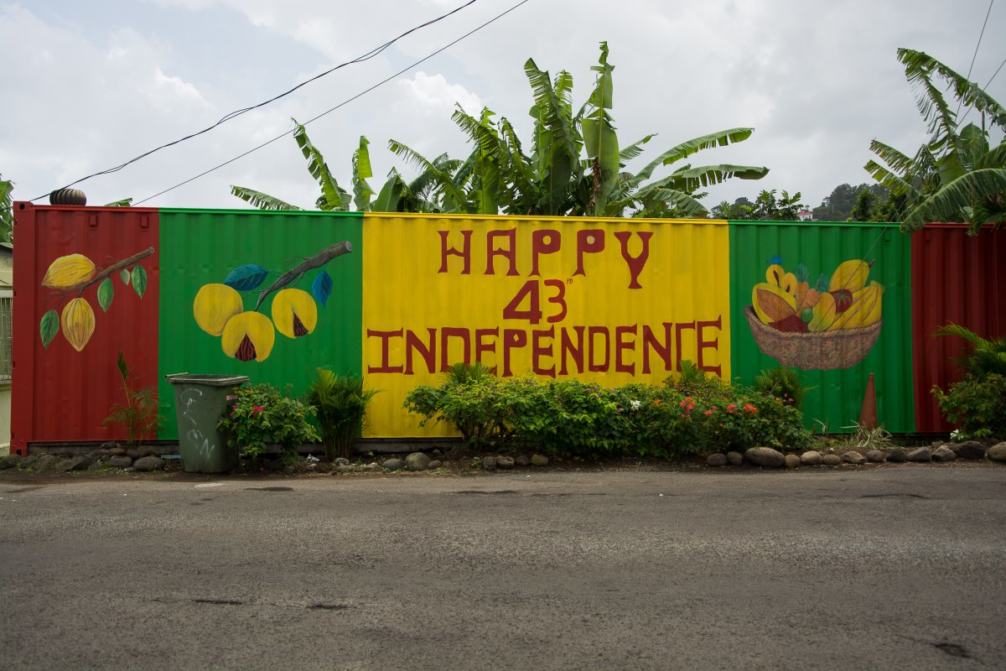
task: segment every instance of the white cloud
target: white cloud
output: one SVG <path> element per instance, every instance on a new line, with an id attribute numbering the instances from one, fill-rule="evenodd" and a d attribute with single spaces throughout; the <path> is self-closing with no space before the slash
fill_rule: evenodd
<path id="1" fill-rule="evenodd" d="M 399 86 L 412 101 L 427 115 L 445 115 L 449 117 L 455 109 L 456 104 L 460 104 L 469 114 L 476 114 L 483 108 L 483 103 L 479 96 L 459 84 L 450 84 L 442 74 L 430 75 L 422 71 L 418 71 L 410 78 L 399 81 Z"/>

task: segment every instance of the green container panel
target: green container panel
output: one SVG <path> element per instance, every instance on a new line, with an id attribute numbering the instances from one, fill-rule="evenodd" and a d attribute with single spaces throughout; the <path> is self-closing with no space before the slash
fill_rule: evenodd
<path id="1" fill-rule="evenodd" d="M 912 368 L 911 238 L 899 232 L 897 225 L 876 223 L 731 221 L 730 254 L 731 258 L 732 370 L 735 381 L 751 385 L 759 372 L 778 367 L 787 356 L 800 358 L 801 364 L 789 366 L 797 369 L 807 392 L 803 407 L 808 428 L 822 432 L 848 432 L 858 419 L 870 373 L 874 373 L 879 421 L 891 432 L 911 432 L 915 431 Z M 841 262 L 860 258 L 871 263 L 868 279 L 883 285 L 880 327 L 872 346 L 865 334 L 831 334 L 829 344 L 809 333 L 788 333 L 782 336 L 759 327 L 748 318 L 754 285 L 766 281 L 766 270 L 775 262 L 813 287 L 823 280 L 824 289 Z M 756 329 L 762 342 L 756 342 Z"/>
<path id="2" fill-rule="evenodd" d="M 269 382 L 294 395 L 302 395 L 318 367 L 327 367 L 341 374 L 360 375 L 362 319 L 362 215 L 357 213 L 294 212 L 268 212 L 249 210 L 199 210 L 161 209 L 160 214 L 160 271 L 164 279 L 160 297 L 159 342 L 160 411 L 163 421 L 158 436 L 163 439 L 178 439 L 175 417 L 175 395 L 164 375 L 183 372 L 218 375 L 248 375 L 251 383 Z M 211 333 L 234 320 L 233 294 L 217 286 L 218 291 L 195 307 L 195 298 L 203 286 L 228 282 L 237 289 L 243 314 L 254 313 L 259 294 L 282 276 L 332 245 L 344 241 L 349 242 L 353 252 L 330 259 L 320 267 L 310 269 L 287 287 L 301 290 L 310 296 L 294 292 L 285 294 L 274 315 L 273 304 L 279 291 L 268 294 L 256 315 L 247 315 L 218 334 Z M 323 270 L 331 279 L 329 294 L 315 284 Z M 316 325 L 311 324 L 308 299 L 317 307 Z M 263 357 L 268 345 L 270 331 L 272 335 L 271 350 Z M 224 352 L 225 342 L 232 343 L 231 352 Z M 197 322 L 197 311 L 208 330 Z"/>

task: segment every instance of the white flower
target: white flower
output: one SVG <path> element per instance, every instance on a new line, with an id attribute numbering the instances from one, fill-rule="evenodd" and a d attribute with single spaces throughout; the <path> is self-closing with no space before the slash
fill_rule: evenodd
<path id="1" fill-rule="evenodd" d="M 630 405 L 630 409 L 634 411 L 640 409 L 642 405 L 641 401 L 637 400 L 631 400 L 629 404 Z"/>
<path id="2" fill-rule="evenodd" d="M 306 461 L 310 463 L 316 463 L 320 461 L 321 460 L 313 455 L 307 455 L 305 458 Z"/>

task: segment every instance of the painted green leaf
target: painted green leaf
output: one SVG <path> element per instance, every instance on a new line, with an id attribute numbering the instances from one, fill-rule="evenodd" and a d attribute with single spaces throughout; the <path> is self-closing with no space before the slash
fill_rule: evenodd
<path id="1" fill-rule="evenodd" d="M 114 297 L 114 287 L 111 277 L 104 279 L 99 286 L 97 293 L 98 302 L 101 308 L 105 312 L 107 312 L 111 304 Z"/>
<path id="2" fill-rule="evenodd" d="M 131 281 L 131 275 L 129 269 L 125 269 L 121 270 L 119 275 L 122 282 L 126 285 L 130 285 Z"/>
<path id="3" fill-rule="evenodd" d="M 43 347 L 47 348 L 59 331 L 59 318 L 58 313 L 54 310 L 50 310 L 43 315 L 40 324 L 40 335 Z"/>
<path id="4" fill-rule="evenodd" d="M 131 277 L 132 281 L 132 286 L 140 298 L 142 298 L 147 287 L 147 274 L 144 268 L 138 265 L 132 269 L 132 273 Z"/>

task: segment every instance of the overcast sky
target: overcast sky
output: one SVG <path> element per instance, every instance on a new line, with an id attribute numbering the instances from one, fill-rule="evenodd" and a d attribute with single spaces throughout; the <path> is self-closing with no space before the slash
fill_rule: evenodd
<path id="1" fill-rule="evenodd" d="M 575 77 L 574 103 L 579 106 L 589 93 L 599 40 L 608 40 L 615 69 L 614 116 L 623 145 L 649 132 L 659 133 L 640 162 L 687 138 L 735 126 L 754 126 L 755 134 L 743 144 L 698 154 L 696 161 L 768 165 L 771 174 L 759 182 L 732 181 L 710 189 L 707 205 L 770 188 L 802 191 L 805 203 L 816 206 L 839 182 L 863 183 L 870 139 L 876 137 L 905 150 L 915 150 L 926 133 L 894 51 L 903 46 L 925 51 L 966 73 L 988 4 L 987 0 L 774 1 L 532 0 L 508 16 L 394 81 L 309 126 L 309 133 L 347 189 L 351 155 L 362 133 L 370 139 L 376 190 L 390 166 L 401 165 L 385 148 L 392 137 L 428 155 L 465 153 L 464 138 L 449 118 L 456 101 L 474 114 L 484 105 L 507 117 L 526 135 L 531 94 L 522 67 L 528 56 L 553 73 L 567 68 Z M 27 199 L 209 124 L 234 109 L 255 103 L 339 62 L 356 57 L 410 27 L 461 4 L 463 0 L 337 2 L 313 0 L 0 0 L 0 55 L 3 103 L 0 107 L 0 174 L 16 182 L 15 198 Z M 116 174 L 96 178 L 82 185 L 92 205 L 130 196 L 140 200 L 234 156 L 290 127 L 290 118 L 308 119 L 432 51 L 514 4 L 517 0 L 481 0 L 453 17 L 409 37 L 374 60 L 339 71 L 266 108 L 244 116 L 204 136 L 155 155 Z M 231 183 L 257 188 L 303 206 L 311 206 L 318 192 L 291 137 L 146 204 L 161 206 L 240 207 L 242 203 L 228 193 Z M 1006 55 L 1006 1 L 994 5 L 972 78 L 984 84 Z M 988 89 L 998 100 L 1006 100 L 1006 67 Z"/>

